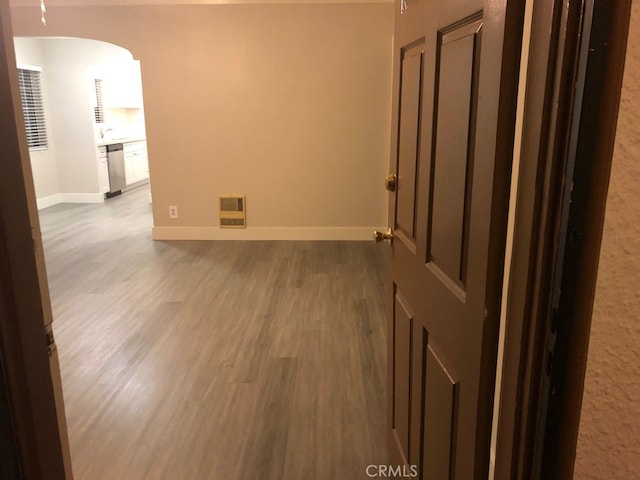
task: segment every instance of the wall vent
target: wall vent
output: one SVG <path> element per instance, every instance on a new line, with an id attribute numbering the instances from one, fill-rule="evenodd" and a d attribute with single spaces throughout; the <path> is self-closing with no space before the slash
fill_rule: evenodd
<path id="1" fill-rule="evenodd" d="M 246 220 L 245 197 L 242 195 L 224 195 L 219 197 L 219 206 L 220 228 L 246 228 Z"/>

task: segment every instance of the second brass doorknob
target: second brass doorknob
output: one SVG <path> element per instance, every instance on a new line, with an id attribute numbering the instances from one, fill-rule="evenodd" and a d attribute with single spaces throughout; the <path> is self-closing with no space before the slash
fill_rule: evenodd
<path id="1" fill-rule="evenodd" d="M 374 231 L 373 234 L 373 238 L 374 242 L 378 243 L 382 241 L 386 241 L 390 244 L 392 243 L 393 239 L 393 231 L 391 227 L 389 227 L 386 232 Z"/>
<path id="2" fill-rule="evenodd" d="M 385 187 L 388 191 L 393 192 L 396 190 L 397 184 L 397 176 L 394 174 L 390 174 L 385 177 Z"/>

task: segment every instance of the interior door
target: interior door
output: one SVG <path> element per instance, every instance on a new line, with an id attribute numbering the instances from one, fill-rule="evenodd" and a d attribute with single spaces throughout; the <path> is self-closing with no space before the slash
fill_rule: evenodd
<path id="1" fill-rule="evenodd" d="M 389 224 L 393 229 L 388 278 L 388 437 L 391 462 L 407 466 L 404 472 L 418 471 L 418 478 L 430 480 L 487 478 L 498 331 L 499 311 L 513 138 L 519 48 L 521 36 L 520 10 L 505 1 L 459 0 L 402 0 L 396 4 L 391 172 L 397 178 L 386 186 L 391 190 Z"/>

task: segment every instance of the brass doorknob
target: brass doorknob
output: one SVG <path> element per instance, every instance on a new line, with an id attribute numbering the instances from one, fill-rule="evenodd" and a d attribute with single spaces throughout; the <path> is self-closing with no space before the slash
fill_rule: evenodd
<path id="1" fill-rule="evenodd" d="M 384 240 L 391 244 L 393 240 L 393 235 L 394 237 L 393 231 L 391 227 L 389 227 L 386 232 L 374 231 L 373 234 L 373 238 L 374 242 L 378 243 Z"/>
<path id="2" fill-rule="evenodd" d="M 397 176 L 394 174 L 390 174 L 385 177 L 385 187 L 388 191 L 393 192 L 396 190 L 397 184 Z"/>

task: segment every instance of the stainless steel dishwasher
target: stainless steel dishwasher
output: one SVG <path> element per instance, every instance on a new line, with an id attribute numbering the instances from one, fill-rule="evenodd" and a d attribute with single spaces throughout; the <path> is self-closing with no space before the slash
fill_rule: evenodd
<path id="1" fill-rule="evenodd" d="M 122 190 L 126 185 L 124 159 L 123 143 L 120 143 L 107 145 L 107 155 L 109 178 L 110 188 L 108 193 L 106 193 L 106 197 L 109 198 L 120 194 Z"/>

